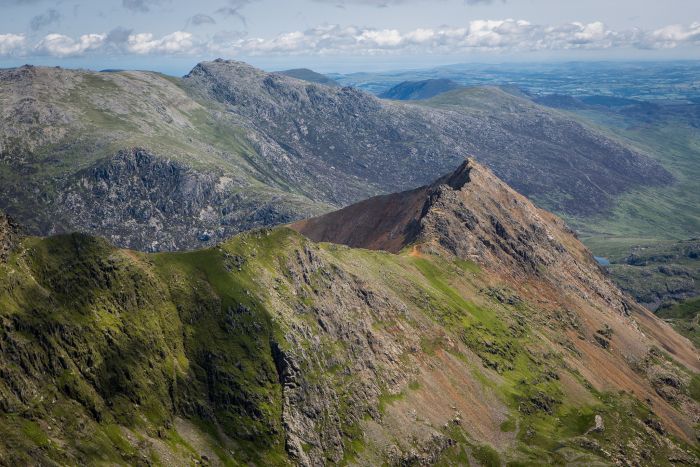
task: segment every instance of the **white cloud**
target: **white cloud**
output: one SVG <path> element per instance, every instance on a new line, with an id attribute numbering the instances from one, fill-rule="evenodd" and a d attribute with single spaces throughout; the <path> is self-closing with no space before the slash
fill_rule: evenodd
<path id="1" fill-rule="evenodd" d="M 472 51 L 509 52 L 526 52 L 546 50 L 607 49 L 622 47 L 651 48 L 675 47 L 687 44 L 700 46 L 700 23 L 694 23 L 689 26 L 671 26 L 654 31 L 617 31 L 609 29 L 601 22 L 582 23 L 576 22 L 553 26 L 533 24 L 525 20 L 506 19 L 502 20 L 473 20 L 465 27 L 421 28 L 404 32 L 394 29 L 382 29 L 334 26 L 324 26 L 301 31 L 285 33 L 269 39 L 257 38 L 243 38 L 226 43 L 210 42 L 209 49 L 216 52 L 242 55 L 285 54 L 361 54 L 424 53 L 460 54 Z"/>
<path id="2" fill-rule="evenodd" d="M 177 31 L 156 39 L 152 33 L 142 33 L 129 35 L 126 45 L 127 51 L 137 54 L 186 54 L 194 51 L 193 33 Z"/>
<path id="3" fill-rule="evenodd" d="M 24 35 L 12 34 L 0 34 L 0 56 L 7 56 L 21 53 L 24 49 L 26 45 L 26 38 Z"/>
<path id="4" fill-rule="evenodd" d="M 366 30 L 359 34 L 356 38 L 358 45 L 366 44 L 373 48 L 377 47 L 382 48 L 392 48 L 400 46 L 404 43 L 405 39 L 398 30 L 392 29 L 385 29 L 383 30 Z"/>
<path id="5" fill-rule="evenodd" d="M 680 25 L 670 25 L 653 31 L 642 40 L 645 46 L 657 48 L 672 48 L 677 46 L 682 43 L 689 43 L 700 44 L 700 22 L 695 22 L 688 26 Z"/>
<path id="6" fill-rule="evenodd" d="M 58 57 L 63 57 L 81 55 L 87 51 L 97 49 L 102 46 L 107 34 L 86 34 L 82 35 L 76 40 L 68 36 L 54 33 L 46 35 L 35 47 L 36 51 L 41 54 L 45 54 Z"/>
<path id="7" fill-rule="evenodd" d="M 471 51 L 521 53 L 546 50 L 607 49 L 618 48 L 662 49 L 684 46 L 700 47 L 700 22 L 684 25 L 673 25 L 650 31 L 639 30 L 615 31 L 598 22 L 585 23 L 577 22 L 555 25 L 537 25 L 524 20 L 505 19 L 501 20 L 475 20 L 462 27 L 420 28 L 408 31 L 336 25 L 324 25 L 302 31 L 292 31 L 268 38 L 251 38 L 238 31 L 219 31 L 212 35 L 196 36 L 191 32 L 178 31 L 159 37 L 149 32 L 135 33 L 128 29 L 118 28 L 108 33 L 86 34 L 76 39 L 60 34 L 49 34 L 31 47 L 24 35 L 0 34 L 0 56 L 17 55 L 25 53 L 47 54 L 58 57 L 82 55 L 89 53 L 118 54 L 152 54 L 173 55 L 200 54 L 230 56 L 263 55 L 298 55 L 465 54 Z"/>
<path id="8" fill-rule="evenodd" d="M 288 53 L 309 54 L 354 53 L 358 54 L 397 53 L 463 53 L 471 50 L 494 51 L 515 51 L 554 50 L 584 48 L 608 48 L 618 45 L 634 45 L 623 41 L 625 36 L 609 30 L 600 22 L 586 24 L 572 23 L 556 27 L 537 25 L 521 20 L 508 19 L 504 20 L 473 20 L 465 27 L 420 28 L 402 33 L 398 30 L 332 26 L 325 26 L 282 34 L 269 39 L 241 39 L 224 44 L 212 42 L 210 48 L 216 51 L 245 54 L 281 54 Z"/>

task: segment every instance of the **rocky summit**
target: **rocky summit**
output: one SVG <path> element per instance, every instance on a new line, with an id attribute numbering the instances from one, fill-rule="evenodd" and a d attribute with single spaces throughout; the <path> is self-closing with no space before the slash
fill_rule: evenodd
<path id="1" fill-rule="evenodd" d="M 535 206 L 472 159 L 453 172 L 419 189 L 377 197 L 323 216 L 281 227 L 248 231 L 214 247 L 186 253 L 143 253 L 115 248 L 104 240 L 80 234 L 20 238 L 0 270 L 0 464 L 273 465 L 487 465 L 520 464 L 649 465 L 698 464 L 699 358 L 691 343 L 618 290 L 561 219 Z M 137 160 L 147 164 L 148 155 L 130 153 L 118 171 Z"/>
<path id="2" fill-rule="evenodd" d="M 240 62 L 217 60 L 198 64 L 182 79 L 141 71 L 98 72 L 27 66 L 0 71 L 0 207 L 35 235 L 81 232 L 105 237 L 118 246 L 148 251 L 177 250 L 210 246 L 246 229 L 283 223 L 325 213 L 375 195 L 415 188 L 441 176 L 459 163 L 463 154 L 473 154 L 496 174 L 544 207 L 567 214 L 596 215 L 610 210 L 618 197 L 638 187 L 671 184 L 673 177 L 652 159 L 625 143 L 582 124 L 567 115 L 492 88 L 453 91 L 418 104 L 382 100 L 362 91 L 304 81 L 279 73 L 267 73 Z M 309 79 L 308 72 L 294 75 Z"/>

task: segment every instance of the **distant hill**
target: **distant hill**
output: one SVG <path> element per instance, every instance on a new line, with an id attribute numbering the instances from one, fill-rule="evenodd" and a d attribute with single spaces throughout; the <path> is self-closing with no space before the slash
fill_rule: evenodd
<path id="1" fill-rule="evenodd" d="M 298 69 L 292 69 L 279 72 L 277 73 L 287 76 L 301 80 L 314 83 L 321 84 L 333 87 L 341 87 L 341 85 L 334 80 L 324 75 L 305 68 Z"/>
<path id="2" fill-rule="evenodd" d="M 397 85 L 380 95 L 381 98 L 397 100 L 417 100 L 428 99 L 443 93 L 463 87 L 459 84 L 449 79 L 431 79 L 420 81 L 406 81 Z"/>

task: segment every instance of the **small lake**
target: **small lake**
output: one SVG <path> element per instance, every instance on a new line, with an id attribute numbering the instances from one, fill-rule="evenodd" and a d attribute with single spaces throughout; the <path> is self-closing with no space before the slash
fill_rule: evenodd
<path id="1" fill-rule="evenodd" d="M 610 262 L 607 258 L 598 256 L 594 256 L 594 258 L 598 263 L 599 265 L 604 266 L 610 266 L 611 263 Z"/>

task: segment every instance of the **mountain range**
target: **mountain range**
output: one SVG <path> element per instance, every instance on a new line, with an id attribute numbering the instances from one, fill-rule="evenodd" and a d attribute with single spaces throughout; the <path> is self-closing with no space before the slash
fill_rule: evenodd
<path id="1" fill-rule="evenodd" d="M 149 251 L 177 250 L 213 245 L 243 230 L 288 222 L 327 212 L 374 195 L 414 188 L 436 178 L 470 154 L 541 206 L 566 215 L 593 216 L 610 211 L 618 197 L 640 187 L 672 185 L 675 178 L 658 163 L 634 147 L 564 114 L 495 88 L 455 90 L 429 100 L 406 103 L 382 100 L 359 90 L 311 83 L 277 73 L 267 73 L 239 62 L 219 60 L 199 64 L 182 79 L 149 72 L 121 71 L 105 73 L 28 66 L 0 71 L 0 99 L 3 103 L 0 130 L 0 206 L 31 234 L 42 235 L 79 231 L 106 237 L 115 245 Z"/>
<path id="2" fill-rule="evenodd" d="M 211 248 L 188 252 L 145 253 L 116 248 L 103 239 L 77 233 L 46 238 L 25 237 L 5 215 L 0 219 L 0 463 L 9 464 L 322 465 L 326 464 L 391 465 L 613 464 L 644 465 L 698 464 L 697 425 L 700 420 L 700 364 L 693 344 L 620 291 L 561 219 L 541 209 L 497 178 L 492 171 L 470 158 L 452 172 L 421 188 L 371 198 L 343 209 L 288 225 L 245 232 Z"/>

